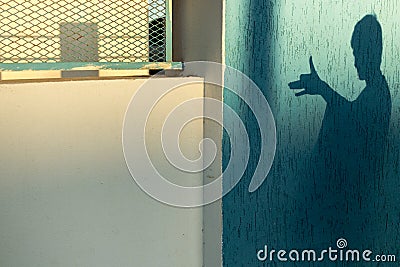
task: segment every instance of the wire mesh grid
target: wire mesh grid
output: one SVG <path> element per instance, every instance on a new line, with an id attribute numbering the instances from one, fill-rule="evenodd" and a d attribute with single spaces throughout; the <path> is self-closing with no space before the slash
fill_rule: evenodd
<path id="1" fill-rule="evenodd" d="M 66 62 L 162 62 L 166 61 L 166 30 L 167 0 L 33 0 L 29 1 L 23 0 L 0 0 L 0 63 L 43 63 Z"/>

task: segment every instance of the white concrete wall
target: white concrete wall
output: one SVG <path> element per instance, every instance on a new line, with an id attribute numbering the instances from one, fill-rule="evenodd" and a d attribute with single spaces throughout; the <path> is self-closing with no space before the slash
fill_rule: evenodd
<path id="1" fill-rule="evenodd" d="M 174 61 L 209 61 L 222 63 L 223 53 L 223 0 L 173 0 L 173 14 L 174 18 L 173 29 Z M 203 237 L 204 245 L 203 252 L 204 266 L 208 267 L 221 266 L 222 262 L 222 211 L 221 209 L 222 201 L 216 201 L 216 202 L 206 206 L 203 211 L 204 236 Z M 211 182 L 216 178 L 220 176 L 222 171 L 222 126 L 209 120 L 205 120 L 204 129 L 204 136 L 212 139 L 216 143 L 218 150 L 216 159 L 211 166 L 204 171 L 204 184 Z M 222 100 L 222 87 L 206 84 L 204 92 L 204 96 L 220 100 Z M 205 103 L 205 110 L 211 108 Z M 222 103 L 221 105 L 221 120 L 222 118 Z"/>
<path id="2" fill-rule="evenodd" d="M 223 0 L 173 0 L 173 29 L 174 61 L 209 61 L 222 63 L 223 57 Z M 222 262 L 222 211 L 221 209 L 222 201 L 217 201 L 205 207 L 203 213 L 204 233 L 204 248 L 203 252 L 204 266 L 208 267 L 221 266 Z M 212 139 L 216 143 L 218 150 L 216 159 L 211 166 L 204 171 L 204 183 L 210 183 L 222 174 L 222 126 L 209 120 L 205 120 L 204 129 L 204 136 Z M 222 87 L 205 84 L 204 96 L 222 101 Z M 206 110 L 210 108 L 206 103 L 204 109 Z M 220 113 L 222 119 L 222 105 L 221 103 Z"/>
<path id="3" fill-rule="evenodd" d="M 121 139 L 123 116 L 131 97 L 144 80 L 114 80 L 110 81 L 89 81 L 6 84 L 0 84 L 0 266 L 19 267 L 93 266 L 97 267 L 124 266 L 142 266 L 173 267 L 202 266 L 202 209 L 188 209 L 174 208 L 157 202 L 142 191 L 133 181 L 124 162 Z M 198 155 L 198 141 L 202 136 L 202 121 L 196 121 L 182 135 L 183 140 L 190 140 L 183 149 L 187 154 Z M 203 84 L 197 83 L 176 92 L 181 99 L 203 96 Z M 192 176 L 180 174 L 179 179 L 202 180 L 202 173 Z M 175 105 L 171 99 L 164 103 L 166 107 Z M 150 149 L 157 154 L 157 144 Z M 158 112 L 166 112 L 162 107 Z M 199 78 L 182 78 L 194 80 Z M 161 161 L 162 157 L 155 158 Z"/>

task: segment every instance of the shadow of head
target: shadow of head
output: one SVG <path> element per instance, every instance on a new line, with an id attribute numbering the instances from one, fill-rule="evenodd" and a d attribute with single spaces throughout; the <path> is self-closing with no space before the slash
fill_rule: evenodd
<path id="1" fill-rule="evenodd" d="M 382 30 L 380 25 L 377 19 L 374 15 L 366 15 L 356 24 L 353 33 L 351 41 L 351 46 L 353 49 L 353 53 L 355 60 L 355 65 L 360 79 L 365 80 L 370 78 L 379 73 L 381 63 L 382 51 Z"/>

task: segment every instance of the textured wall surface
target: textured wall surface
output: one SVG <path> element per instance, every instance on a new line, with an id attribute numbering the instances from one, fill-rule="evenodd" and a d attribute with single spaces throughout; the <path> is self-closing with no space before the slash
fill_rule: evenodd
<path id="1" fill-rule="evenodd" d="M 335 247 L 337 238 L 346 238 L 350 248 L 370 249 L 377 253 L 397 254 L 400 237 L 398 230 L 400 221 L 398 193 L 400 189 L 398 178 L 399 134 L 400 103 L 398 97 L 400 86 L 400 71 L 398 64 L 400 49 L 399 21 L 396 12 L 400 6 L 398 1 L 303 1 L 226 0 L 226 63 L 246 73 L 258 84 L 272 107 L 277 126 L 277 152 L 272 170 L 263 185 L 254 193 L 248 193 L 248 185 L 258 160 L 260 135 L 254 117 L 244 103 L 227 91 L 224 92 L 224 102 L 235 108 L 245 122 L 250 136 L 252 152 L 247 172 L 236 188 L 223 198 L 223 256 L 224 266 L 264 266 L 256 257 L 257 251 L 267 245 L 272 249 L 324 249 L 330 246 Z M 355 100 L 366 85 L 357 77 L 350 41 L 355 24 L 365 15 L 375 13 L 383 29 L 383 51 L 382 70 L 388 82 L 392 101 L 392 110 L 388 137 L 389 147 L 385 151 L 383 172 L 378 175 L 366 175 L 367 179 L 358 179 L 357 168 L 350 167 L 352 172 L 337 176 L 345 179 L 327 181 L 321 166 L 314 162 L 314 153 L 325 110 L 325 103 L 320 96 L 304 96 L 297 98 L 288 87 L 288 82 L 298 79 L 300 73 L 309 73 L 308 57 L 312 55 L 320 77 L 339 93 L 349 100 Z M 321 263 L 277 262 L 270 266 L 322 266 Z M 229 137 L 223 136 L 223 165 L 229 161 Z M 345 262 L 332 262 L 332 266 L 347 266 Z M 376 114 L 367 114 L 372 122 L 377 118 Z M 229 118 L 225 118 L 225 123 L 232 123 Z M 364 263 L 354 264 L 350 266 L 363 266 Z M 321 161 L 329 162 L 328 156 Z M 321 198 L 315 198 L 317 194 L 322 194 Z M 367 266 L 378 266 L 376 262 Z M 335 172 L 335 164 L 330 172 Z"/>

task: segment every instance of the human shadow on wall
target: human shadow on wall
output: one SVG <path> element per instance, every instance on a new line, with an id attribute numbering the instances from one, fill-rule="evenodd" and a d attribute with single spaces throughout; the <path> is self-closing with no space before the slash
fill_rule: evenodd
<path id="1" fill-rule="evenodd" d="M 374 243 L 381 233 L 376 219 L 382 207 L 383 203 L 379 200 L 382 189 L 381 184 L 384 177 L 384 162 L 392 103 L 388 85 L 380 69 L 382 53 L 382 28 L 374 15 L 367 15 L 355 25 L 351 40 L 351 45 L 359 78 L 366 82 L 366 86 L 360 94 L 354 101 L 350 101 L 339 94 L 320 78 L 310 57 L 310 73 L 300 75 L 300 80 L 289 83 L 290 89 L 305 89 L 296 93 L 296 96 L 311 95 L 321 95 L 326 102 L 326 108 L 317 142 L 309 162 L 306 180 L 309 193 L 304 203 L 309 222 L 313 226 L 314 239 L 323 242 L 333 242 L 341 237 L 347 238 L 352 245 L 366 245 Z"/>

